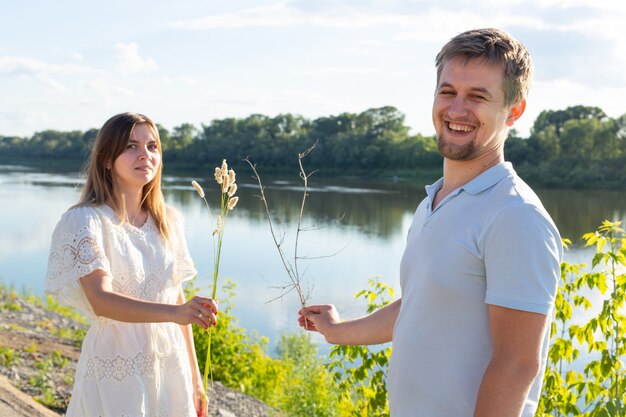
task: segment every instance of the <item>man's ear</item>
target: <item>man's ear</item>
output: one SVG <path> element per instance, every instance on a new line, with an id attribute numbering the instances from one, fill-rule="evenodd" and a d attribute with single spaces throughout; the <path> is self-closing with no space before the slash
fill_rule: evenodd
<path id="1" fill-rule="evenodd" d="M 525 110 L 526 106 L 526 100 L 522 99 L 517 103 L 510 108 L 506 123 L 507 127 L 512 127 L 517 120 L 521 117 Z"/>

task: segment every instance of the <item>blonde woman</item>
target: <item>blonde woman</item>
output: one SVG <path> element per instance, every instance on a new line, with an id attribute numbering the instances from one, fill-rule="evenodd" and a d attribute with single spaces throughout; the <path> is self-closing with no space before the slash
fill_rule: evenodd
<path id="1" fill-rule="evenodd" d="M 45 290 L 61 302 L 82 309 L 93 321 L 84 339 L 67 416 L 135 417 L 142 416 L 206 416 L 207 412 L 202 393 L 202 378 L 199 371 L 192 338 L 191 323 L 206 328 L 216 323 L 217 305 L 214 300 L 197 296 L 186 302 L 181 283 L 192 278 L 196 273 L 187 248 L 180 213 L 165 205 L 161 189 L 162 156 L 160 138 L 155 124 L 144 115 L 124 112 L 109 119 L 98 132 L 87 169 L 87 180 L 78 203 L 63 215 L 53 234 Z"/>

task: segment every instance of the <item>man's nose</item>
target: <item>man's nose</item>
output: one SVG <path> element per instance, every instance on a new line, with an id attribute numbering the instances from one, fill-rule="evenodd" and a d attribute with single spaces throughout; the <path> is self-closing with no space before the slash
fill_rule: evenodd
<path id="1" fill-rule="evenodd" d="M 466 99 L 458 94 L 454 99 L 449 108 L 448 111 L 449 116 L 453 119 L 462 117 L 467 116 L 468 112 L 465 100 Z"/>

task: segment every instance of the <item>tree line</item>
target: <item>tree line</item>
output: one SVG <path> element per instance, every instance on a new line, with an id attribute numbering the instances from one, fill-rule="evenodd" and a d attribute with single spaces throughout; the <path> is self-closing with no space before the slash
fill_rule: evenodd
<path id="1" fill-rule="evenodd" d="M 256 114 L 243 118 L 228 118 L 215 120 L 197 127 L 187 122 L 168 130 L 158 125 L 167 168 L 195 172 L 211 168 L 225 158 L 236 168 L 244 157 L 249 157 L 265 170 L 293 172 L 297 167 L 297 154 L 316 143 L 316 150 L 306 159 L 309 166 L 326 174 L 353 174 L 373 176 L 415 176 L 426 173 L 440 175 L 441 160 L 434 137 L 411 133 L 402 112 L 390 106 L 365 110 L 360 113 L 345 113 L 311 119 L 291 114 L 281 114 L 274 117 Z M 615 119 L 609 117 L 600 108 L 579 105 L 560 110 L 544 110 L 536 119 L 528 138 L 521 137 L 513 128 L 505 145 L 505 157 L 512 162 L 522 177 L 535 185 L 557 187 L 591 188 L 626 188 L 626 114 Z M 30 137 L 0 136 L 0 159 L 5 162 L 13 160 L 31 162 L 60 160 L 81 163 L 85 161 L 98 130 L 91 129 L 84 132 L 48 130 L 37 132 Z"/>

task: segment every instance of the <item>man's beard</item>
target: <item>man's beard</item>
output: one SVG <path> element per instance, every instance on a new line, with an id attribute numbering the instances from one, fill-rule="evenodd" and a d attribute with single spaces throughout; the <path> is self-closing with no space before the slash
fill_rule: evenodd
<path id="1" fill-rule="evenodd" d="M 458 145 L 447 142 L 439 136 L 437 136 L 437 140 L 438 150 L 441 155 L 445 158 L 450 160 L 461 161 L 465 161 L 473 159 L 477 151 L 476 146 L 475 139 L 466 144 L 462 145 Z"/>

